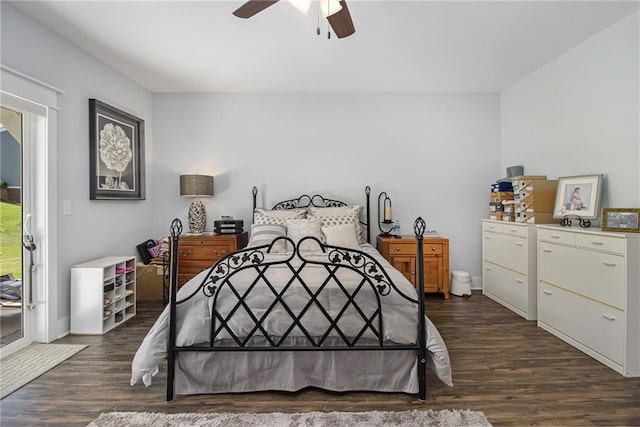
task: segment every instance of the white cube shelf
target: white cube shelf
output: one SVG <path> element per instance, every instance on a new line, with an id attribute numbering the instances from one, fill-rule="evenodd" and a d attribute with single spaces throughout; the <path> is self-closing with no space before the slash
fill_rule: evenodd
<path id="1" fill-rule="evenodd" d="M 110 256 L 75 265 L 71 268 L 71 334 L 103 334 L 125 322 L 136 314 L 136 257 Z"/>

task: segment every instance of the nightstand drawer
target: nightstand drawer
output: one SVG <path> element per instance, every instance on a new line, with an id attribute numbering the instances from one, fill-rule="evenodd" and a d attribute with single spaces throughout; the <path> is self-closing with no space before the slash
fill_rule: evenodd
<path id="1" fill-rule="evenodd" d="M 179 240 L 178 257 L 178 287 L 182 286 L 187 281 L 202 271 L 208 269 L 219 260 L 229 254 L 246 246 L 248 241 L 248 233 L 244 233 L 229 235 L 222 235 L 208 234 L 187 236 Z"/>
<path id="2" fill-rule="evenodd" d="M 449 246 L 448 239 L 440 237 L 430 237 L 423 240 L 424 270 L 424 291 L 442 293 L 445 299 L 449 299 Z M 377 236 L 377 247 L 383 257 L 388 260 L 393 267 L 401 273 L 415 286 L 416 282 L 417 242 L 414 236 L 404 236 L 399 238 L 384 236 Z"/>
<path id="3" fill-rule="evenodd" d="M 390 256 L 397 255 L 397 254 L 404 255 L 417 255 L 417 245 L 414 243 L 390 243 L 389 246 L 389 252 Z M 436 243 L 423 243 L 423 250 L 425 254 L 438 255 L 443 254 L 443 248 L 442 244 Z"/>
<path id="4" fill-rule="evenodd" d="M 443 254 L 443 245 L 441 244 L 424 243 L 423 246 L 424 255 L 439 255 Z M 417 250 L 416 245 L 412 245 L 414 246 L 414 250 Z"/>
<path id="5" fill-rule="evenodd" d="M 184 246 L 180 245 L 179 250 L 179 261 L 190 260 L 212 260 L 217 259 L 227 254 L 231 251 L 227 245 L 194 246 Z"/>
<path id="6" fill-rule="evenodd" d="M 406 243 L 392 243 L 388 245 L 389 254 L 392 256 L 397 254 L 408 255 L 415 255 L 417 250 L 416 244 Z"/>

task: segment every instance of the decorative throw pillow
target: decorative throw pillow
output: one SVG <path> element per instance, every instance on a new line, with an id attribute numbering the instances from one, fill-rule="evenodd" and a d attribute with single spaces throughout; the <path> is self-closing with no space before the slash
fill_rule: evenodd
<path id="1" fill-rule="evenodd" d="M 269 210 L 260 208 L 256 208 L 254 212 L 254 224 L 280 224 L 285 225 L 287 219 L 301 219 L 306 217 L 306 209 L 302 208 L 298 208 L 285 210 Z"/>
<path id="2" fill-rule="evenodd" d="M 250 247 L 259 246 L 269 244 L 275 239 L 279 237 L 286 237 L 287 233 L 287 228 L 285 225 L 275 224 L 253 224 L 251 227 L 250 240 L 247 246 Z M 285 240 L 281 239 L 272 246 L 271 252 L 281 253 L 286 251 Z"/>
<path id="3" fill-rule="evenodd" d="M 296 245 L 303 238 L 309 236 L 315 237 L 319 240 L 324 243 L 324 241 L 320 225 L 320 221 L 316 218 L 308 218 L 306 219 L 291 219 L 287 220 L 287 237 L 291 238 Z M 301 251 L 317 251 L 321 249 L 315 241 L 310 240 L 303 243 L 300 248 Z"/>
<path id="4" fill-rule="evenodd" d="M 320 227 L 326 240 L 327 244 L 337 246 L 355 249 L 361 249 L 356 234 L 356 223 L 351 223 L 349 224 L 344 224 L 326 227 Z"/>
<path id="5" fill-rule="evenodd" d="M 324 208 L 310 207 L 308 217 L 320 219 L 321 227 L 328 227 L 347 224 L 355 224 L 357 238 L 359 243 L 365 243 L 365 242 L 359 220 L 362 206 L 356 205 L 350 205 L 352 206 L 338 207 Z"/>

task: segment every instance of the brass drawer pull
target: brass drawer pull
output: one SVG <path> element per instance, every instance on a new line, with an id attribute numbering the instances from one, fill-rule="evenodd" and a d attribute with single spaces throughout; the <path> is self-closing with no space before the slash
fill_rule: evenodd
<path id="1" fill-rule="evenodd" d="M 191 250 L 187 250 L 187 251 L 180 250 L 179 254 L 181 255 L 179 256 L 185 256 L 185 257 L 190 255 L 191 254 Z"/>

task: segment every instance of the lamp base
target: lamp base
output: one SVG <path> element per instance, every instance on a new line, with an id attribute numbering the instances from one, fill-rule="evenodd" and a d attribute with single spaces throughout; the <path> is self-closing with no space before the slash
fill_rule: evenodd
<path id="1" fill-rule="evenodd" d="M 190 233 L 198 234 L 204 232 L 206 224 L 206 213 L 205 206 L 199 198 L 196 198 L 190 206 L 188 216 Z"/>

